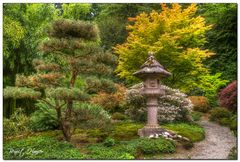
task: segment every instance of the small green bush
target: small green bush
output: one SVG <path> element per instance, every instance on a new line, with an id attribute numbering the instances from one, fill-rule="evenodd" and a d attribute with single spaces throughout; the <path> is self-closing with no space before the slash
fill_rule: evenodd
<path id="1" fill-rule="evenodd" d="M 217 108 L 213 108 L 210 113 L 210 118 L 208 118 L 212 121 L 216 121 L 218 122 L 223 118 L 230 118 L 231 116 L 231 112 L 224 108 L 220 107 L 215 107 Z"/>
<path id="2" fill-rule="evenodd" d="M 10 136 L 19 135 L 26 132 L 30 131 L 29 127 L 30 121 L 30 119 L 23 113 L 22 109 L 18 108 L 11 116 L 10 119 L 4 118 L 3 121 L 3 132 L 4 136 Z"/>
<path id="3" fill-rule="evenodd" d="M 117 120 L 124 120 L 128 117 L 127 116 L 121 113 L 117 112 L 113 114 L 112 115 L 112 119 Z"/>
<path id="4" fill-rule="evenodd" d="M 173 131 L 180 135 L 181 135 L 189 139 L 193 142 L 200 141 L 204 139 L 205 137 L 205 133 L 204 128 L 203 128 L 200 126 L 196 124 L 192 123 L 171 123 L 173 124 L 168 124 L 162 125 L 162 127 Z"/>
<path id="5" fill-rule="evenodd" d="M 26 139 L 18 140 L 14 140 L 3 144 L 3 155 L 5 160 L 16 159 L 20 160 L 27 159 L 25 160 L 32 159 L 62 159 L 84 159 L 84 156 L 76 149 L 70 144 L 66 142 L 60 142 L 55 139 L 49 137 L 43 136 L 40 136 L 36 137 L 31 137 Z"/>
<path id="6" fill-rule="evenodd" d="M 194 110 L 191 114 L 193 121 L 199 121 L 203 114 L 203 113 L 195 111 Z"/>
<path id="7" fill-rule="evenodd" d="M 103 144 L 104 144 L 104 146 L 110 147 L 115 145 L 115 140 L 114 139 L 109 137 L 110 138 L 106 138 Z"/>
<path id="8" fill-rule="evenodd" d="M 149 154 L 166 153 L 173 153 L 175 150 L 175 146 L 173 142 L 165 139 L 164 138 L 152 139 L 144 138 L 138 139 L 137 150 L 144 154 Z"/>

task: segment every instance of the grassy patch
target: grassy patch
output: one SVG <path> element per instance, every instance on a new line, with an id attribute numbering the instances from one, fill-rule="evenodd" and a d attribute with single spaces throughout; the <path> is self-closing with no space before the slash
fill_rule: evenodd
<path id="1" fill-rule="evenodd" d="M 193 142 L 200 141 L 204 139 L 205 138 L 205 134 L 204 129 L 200 126 L 196 124 L 182 123 L 175 123 L 173 124 L 168 124 L 162 125 L 162 127 L 173 131 L 179 134 L 180 135 L 181 135 L 188 138 L 189 139 Z"/>
<path id="2" fill-rule="evenodd" d="M 32 137 L 24 139 L 18 140 L 14 140 L 9 142 L 5 142 L 4 144 L 3 151 L 4 159 L 56 159 L 83 159 L 84 157 L 74 146 L 66 142 L 60 142 L 53 138 L 48 137 L 44 136 L 38 136 L 36 137 Z"/>

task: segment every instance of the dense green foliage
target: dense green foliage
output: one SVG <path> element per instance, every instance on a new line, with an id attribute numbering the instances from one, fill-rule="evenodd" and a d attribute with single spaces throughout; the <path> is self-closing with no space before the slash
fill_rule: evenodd
<path id="1" fill-rule="evenodd" d="M 175 131 L 176 133 L 188 138 L 189 139 L 193 142 L 200 141 L 204 139 L 205 138 L 205 134 L 204 129 L 200 126 L 195 124 L 181 123 L 178 123 L 174 124 L 169 124 L 163 125 L 163 129 L 164 128 Z"/>
<path id="2" fill-rule="evenodd" d="M 99 13 L 98 14 L 95 18 L 100 30 L 100 36 L 102 41 L 101 45 L 106 49 L 112 49 L 115 45 L 125 43 L 123 42 L 127 39 L 128 33 L 126 27 L 129 23 L 128 19 L 129 17 L 133 17 L 143 12 L 147 12 L 148 13 L 152 11 L 153 9 L 156 10 L 160 10 L 159 5 L 160 4 L 144 4 L 132 3 L 129 3 L 125 4 L 98 4 Z"/>
<path id="3" fill-rule="evenodd" d="M 40 136 L 36 137 L 31 137 L 26 139 L 18 140 L 12 140 L 14 141 L 4 143 L 3 156 L 4 160 L 10 160 L 10 159 L 14 160 L 16 159 L 20 160 L 25 159 L 25 160 L 34 159 L 42 160 L 49 159 L 47 160 L 54 159 L 62 159 L 60 160 L 67 159 L 83 159 L 84 157 L 79 151 L 70 144 L 65 142 L 60 142 L 55 139 L 43 136 Z"/>
<path id="4" fill-rule="evenodd" d="M 199 4 L 199 14 L 204 16 L 206 18 L 206 22 L 213 24 L 213 29 L 208 32 L 207 38 L 207 42 L 205 46 L 210 49 L 216 53 L 212 58 L 207 59 L 205 64 L 211 69 L 212 73 L 222 73 L 221 78 L 232 81 L 237 79 L 237 22 L 237 3 L 217 3 L 213 4 L 209 3 L 210 4 Z"/>
<path id="5" fill-rule="evenodd" d="M 61 6 L 63 11 L 62 16 L 62 17 L 67 19 L 84 20 L 89 20 L 91 17 L 91 10 L 92 4 L 73 3 L 69 3 L 71 4 L 62 4 L 62 6 Z"/>
<path id="6" fill-rule="evenodd" d="M 21 3 L 17 3 L 11 4 L 5 3 L 3 6 L 3 21 L 4 19 L 3 28 L 3 74 L 4 72 L 3 83 L 4 87 L 9 86 L 13 86 L 15 82 L 15 77 L 17 73 L 31 74 L 33 71 L 32 60 L 38 56 L 39 52 L 37 48 L 40 42 L 48 36 L 44 30 L 51 21 L 55 20 L 58 16 L 59 11 L 55 8 L 53 4 L 43 4 L 37 3 L 33 4 Z M 17 102 L 12 99 L 4 99 L 4 115 L 8 117 L 12 114 L 17 107 L 23 107 L 26 111 L 34 107 L 34 102 L 28 99 L 23 100 L 23 102 Z"/>

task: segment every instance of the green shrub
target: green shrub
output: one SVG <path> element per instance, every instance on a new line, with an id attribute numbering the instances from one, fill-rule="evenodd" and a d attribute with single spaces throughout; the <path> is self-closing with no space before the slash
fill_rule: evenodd
<path id="1" fill-rule="evenodd" d="M 117 120 L 124 120 L 128 117 L 127 116 L 121 113 L 117 112 L 113 114 L 112 115 L 112 119 Z"/>
<path id="2" fill-rule="evenodd" d="M 22 160 L 23 159 L 75 159 L 83 159 L 84 157 L 81 153 L 70 144 L 66 142 L 60 142 L 55 139 L 43 136 L 40 136 L 36 137 L 31 137 L 26 139 L 10 141 L 11 142 L 4 143 L 3 148 L 3 152 L 4 158 L 5 160 L 14 159 Z"/>
<path id="3" fill-rule="evenodd" d="M 21 134 L 29 131 L 29 127 L 30 121 L 28 117 L 24 114 L 21 108 L 19 108 L 11 115 L 10 119 L 4 118 L 3 121 L 3 132 L 4 136 L 10 136 L 19 135 Z"/>
<path id="4" fill-rule="evenodd" d="M 205 133 L 204 129 L 200 126 L 196 124 L 190 123 L 174 123 L 172 124 L 168 124 L 162 125 L 162 127 L 173 131 L 180 135 L 181 135 L 189 139 L 193 142 L 200 141 L 204 139 L 205 137 Z"/>
<path id="5" fill-rule="evenodd" d="M 173 142 L 165 139 L 164 138 L 152 139 L 144 138 L 138 139 L 137 150 L 144 154 L 149 154 L 166 153 L 171 153 L 175 152 L 175 146 Z"/>
<path id="6" fill-rule="evenodd" d="M 191 114 L 193 121 L 199 121 L 203 114 L 203 113 L 195 111 L 194 110 Z"/>
<path id="7" fill-rule="evenodd" d="M 115 140 L 114 139 L 109 137 L 110 138 L 106 138 L 103 144 L 104 144 L 104 146 L 110 147 L 115 145 Z"/>
<path id="8" fill-rule="evenodd" d="M 208 118 L 212 121 L 216 121 L 218 122 L 223 118 L 230 118 L 231 114 L 231 112 L 224 108 L 218 107 L 214 108 L 213 108 L 210 113 L 210 118 Z"/>
<path id="9" fill-rule="evenodd" d="M 33 131 L 38 131 L 53 130 L 58 128 L 59 126 L 57 115 L 57 114 L 56 110 L 51 107 L 44 102 L 40 100 L 36 103 L 36 107 L 39 109 L 32 114 L 30 118 L 31 122 L 30 126 Z M 48 101 L 54 105 L 54 100 L 52 100 L 48 99 Z"/>

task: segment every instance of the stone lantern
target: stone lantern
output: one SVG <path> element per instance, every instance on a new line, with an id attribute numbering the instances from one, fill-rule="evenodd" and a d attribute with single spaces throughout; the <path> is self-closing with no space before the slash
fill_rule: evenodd
<path id="1" fill-rule="evenodd" d="M 143 80 L 144 87 L 142 88 L 140 93 L 145 96 L 146 96 L 147 100 L 146 99 L 147 111 L 148 115 L 147 116 L 147 123 L 145 127 L 144 125 L 144 128 L 138 130 L 138 135 L 141 137 L 148 137 L 153 134 L 160 134 L 164 131 L 158 124 L 157 115 L 158 99 L 159 95 L 164 95 L 165 92 L 161 89 L 160 83 L 160 79 L 166 76 L 168 76 L 172 74 L 167 71 L 166 71 L 162 65 L 157 61 L 156 60 L 153 54 L 153 53 L 150 52 L 146 62 L 140 67 L 142 68 L 133 74 L 133 75 Z"/>

